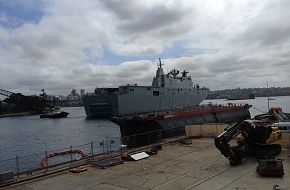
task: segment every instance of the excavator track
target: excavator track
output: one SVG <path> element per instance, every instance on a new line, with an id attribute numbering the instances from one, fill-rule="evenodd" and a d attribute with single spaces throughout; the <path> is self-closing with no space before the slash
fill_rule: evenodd
<path id="1" fill-rule="evenodd" d="M 253 149 L 253 153 L 254 153 L 256 158 L 260 159 L 273 158 L 281 153 L 281 145 L 279 144 L 256 144 Z"/>

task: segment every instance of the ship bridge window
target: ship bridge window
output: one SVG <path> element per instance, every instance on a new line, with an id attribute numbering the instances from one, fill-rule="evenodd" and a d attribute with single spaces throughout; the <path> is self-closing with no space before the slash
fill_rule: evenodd
<path id="1" fill-rule="evenodd" d="M 153 91 L 153 96 L 159 96 L 159 91 Z"/>

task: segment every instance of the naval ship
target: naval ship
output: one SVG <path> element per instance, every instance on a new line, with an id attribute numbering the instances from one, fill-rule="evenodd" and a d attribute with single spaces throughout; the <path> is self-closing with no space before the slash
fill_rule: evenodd
<path id="1" fill-rule="evenodd" d="M 192 79 L 185 70 L 180 73 L 175 69 L 164 75 L 164 73 L 161 60 L 159 59 L 157 70 L 152 82 L 152 86 L 138 86 L 138 84 L 121 86 L 117 88 L 96 88 L 94 94 L 86 94 L 82 99 L 86 114 L 88 118 L 108 118 L 124 116 L 159 112 L 181 108 L 187 108 L 199 105 L 206 97 L 210 89 L 204 87 L 202 88 L 197 84 L 193 85 Z"/>
<path id="2" fill-rule="evenodd" d="M 150 86 L 127 85 L 116 88 L 96 88 L 94 93 L 85 95 L 82 100 L 88 118 L 107 118 L 119 125 L 122 139 L 122 143 L 129 147 L 140 146 L 147 144 L 156 143 L 161 136 L 165 138 L 184 134 L 186 125 L 206 123 L 230 123 L 239 120 L 249 119 L 250 115 L 249 111 L 250 105 L 232 105 L 224 106 L 218 105 L 198 106 L 207 96 L 209 89 L 204 87 L 200 87 L 198 84 L 194 85 L 191 78 L 185 70 L 180 73 L 175 69 L 164 75 L 161 59 L 159 59 L 157 71 Z"/>

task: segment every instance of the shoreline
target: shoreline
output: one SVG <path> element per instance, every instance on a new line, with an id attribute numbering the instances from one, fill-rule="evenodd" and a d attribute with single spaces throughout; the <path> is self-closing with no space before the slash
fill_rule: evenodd
<path id="1" fill-rule="evenodd" d="M 42 113 L 40 112 L 20 112 L 16 113 L 9 113 L 0 115 L 0 118 L 11 117 L 27 116 L 32 115 L 38 115 Z"/>

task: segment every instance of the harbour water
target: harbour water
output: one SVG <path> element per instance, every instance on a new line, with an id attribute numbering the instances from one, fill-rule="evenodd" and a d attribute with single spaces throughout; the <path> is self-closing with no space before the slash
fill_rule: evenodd
<path id="1" fill-rule="evenodd" d="M 55 119 L 45 119 L 47 118 L 40 119 L 39 115 L 15 117 L 0 118 L 0 160 L 26 155 L 47 151 L 51 151 L 66 148 L 73 146 L 99 141 L 107 137 L 120 137 L 119 127 L 115 124 L 107 120 L 90 120 L 86 119 L 85 111 L 83 107 L 70 107 L 61 109 L 70 113 L 67 118 Z"/>
<path id="2" fill-rule="evenodd" d="M 87 120 L 83 107 L 72 107 L 70 108 L 63 108 L 63 110 L 69 112 L 70 114 L 67 118 L 57 119 L 40 119 L 39 115 L 18 117 L 0 118 L 0 161 L 7 159 L 14 158 L 17 156 L 30 155 L 36 153 L 42 153 L 41 157 L 45 151 L 50 151 L 63 149 L 67 149 L 71 146 L 75 146 L 85 144 L 89 145 L 90 142 L 97 142 L 109 137 L 113 137 L 120 138 L 120 131 L 117 125 L 107 120 Z M 201 104 L 221 104 L 225 105 L 231 103 L 236 104 L 247 103 L 253 105 L 250 111 L 252 117 L 267 111 L 267 97 L 259 97 L 255 99 L 230 101 L 222 100 L 204 100 Z M 284 112 L 290 112 L 290 97 L 271 97 L 270 103 L 270 107 L 281 107 Z M 116 146 L 120 144 L 115 143 Z"/>

